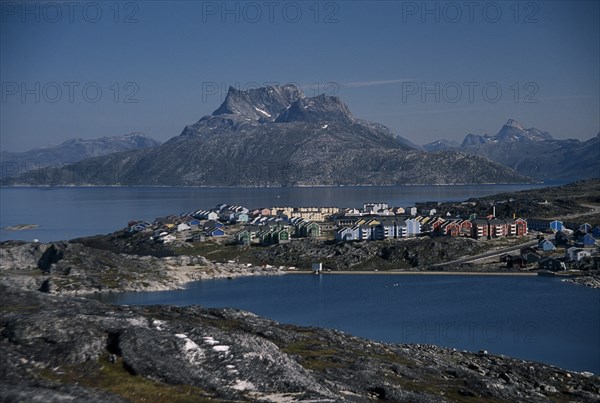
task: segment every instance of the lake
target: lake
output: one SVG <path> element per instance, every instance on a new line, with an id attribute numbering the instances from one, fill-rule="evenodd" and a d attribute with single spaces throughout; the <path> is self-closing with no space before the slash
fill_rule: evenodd
<path id="1" fill-rule="evenodd" d="M 207 307 L 232 307 L 246 310 L 283 323 L 334 328 L 354 335 L 391 343 L 425 343 L 472 351 L 484 349 L 491 353 L 547 363 L 571 370 L 600 373 L 600 290 L 565 283 L 555 278 L 532 276 L 406 275 L 357 275 L 333 274 L 312 275 L 291 274 L 282 276 L 248 277 L 231 280 L 209 280 L 191 283 L 185 290 L 159 292 L 107 294 L 97 297 L 104 302 L 135 305 L 170 304 L 182 306 L 195 304 Z"/>
<path id="2" fill-rule="evenodd" d="M 157 217 L 209 208 L 221 203 L 236 204 L 251 208 L 281 206 L 320 206 L 361 207 L 366 202 L 386 202 L 393 206 L 410 206 L 417 202 L 430 201 L 460 201 L 473 197 L 480 197 L 493 194 L 547 186 L 525 184 L 521 185 L 472 185 L 426 186 L 361 187 L 252 188 L 196 188 L 158 187 L 75 187 L 43 188 L 0 188 L 0 241 L 15 239 L 30 241 L 36 239 L 45 242 L 113 232 L 126 226 L 128 221 L 135 219 L 151 221 Z M 5 227 L 20 224 L 37 224 L 38 228 L 20 231 L 5 231 Z"/>

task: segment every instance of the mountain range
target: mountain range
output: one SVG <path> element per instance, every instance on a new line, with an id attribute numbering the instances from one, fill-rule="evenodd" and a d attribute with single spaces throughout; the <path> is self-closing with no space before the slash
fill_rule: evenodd
<path id="1" fill-rule="evenodd" d="M 19 175 L 27 171 L 53 166 L 62 166 L 78 162 L 88 158 L 106 155 L 125 151 L 157 147 L 161 143 L 141 133 L 131 133 L 121 136 L 104 137 L 95 139 L 84 139 L 76 138 L 67 140 L 60 144 L 42 147 L 23 152 L 16 152 L 0 151 L 0 164 L 2 168 L 2 178 Z"/>
<path id="2" fill-rule="evenodd" d="M 308 97 L 295 85 L 265 87 L 243 91 L 231 87 L 223 103 L 211 114 L 184 128 L 181 134 L 156 147 L 113 154 L 88 159 L 63 168 L 33 171 L 20 177 L 6 180 L 4 184 L 103 185 L 227 186 L 287 186 L 437 184 L 480 183 L 521 183 L 531 181 L 510 169 L 481 157 L 454 151 L 447 151 L 430 153 L 415 149 L 404 139 L 393 134 L 383 125 L 355 118 L 339 97 L 323 95 Z"/>
<path id="3" fill-rule="evenodd" d="M 535 128 L 526 128 L 514 120 L 510 118 L 495 135 L 484 135 L 468 134 L 461 144 L 445 140 L 441 140 L 427 144 L 422 147 L 427 151 L 459 151 L 470 154 L 482 156 L 515 170 L 522 175 L 531 177 L 541 181 L 557 181 L 585 179 L 600 176 L 600 134 L 586 141 L 582 141 L 574 139 L 562 140 L 555 139 L 547 132 L 543 132 Z"/>

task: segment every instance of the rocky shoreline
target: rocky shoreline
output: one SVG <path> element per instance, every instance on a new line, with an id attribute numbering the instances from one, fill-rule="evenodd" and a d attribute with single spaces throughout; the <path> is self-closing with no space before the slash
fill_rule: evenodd
<path id="1" fill-rule="evenodd" d="M 591 288 L 600 289 L 600 274 L 594 274 L 596 275 L 582 276 L 578 276 L 562 280 L 565 282 L 586 286 Z"/>
<path id="2" fill-rule="evenodd" d="M 46 292 L 67 295 L 82 295 L 98 292 L 153 291 L 171 290 L 183 288 L 187 283 L 198 280 L 259 275 L 284 275 L 284 267 L 261 267 L 253 265 L 230 262 L 223 263 L 210 261 L 201 256 L 175 256 L 161 257 L 132 255 L 102 250 L 68 242 L 59 242 L 48 244 L 12 242 L 2 244 L 0 248 L 0 278 L 2 283 L 29 290 L 38 290 Z"/>

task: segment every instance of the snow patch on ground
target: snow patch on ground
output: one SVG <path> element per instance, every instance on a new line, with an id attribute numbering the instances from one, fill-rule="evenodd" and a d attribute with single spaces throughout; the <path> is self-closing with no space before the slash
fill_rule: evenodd
<path id="1" fill-rule="evenodd" d="M 148 323 L 147 319 L 143 318 L 131 318 L 127 319 L 127 321 L 131 326 L 142 327 L 147 328 L 148 324 Z"/>
<path id="2" fill-rule="evenodd" d="M 256 107 L 254 107 L 255 110 L 264 115 L 268 117 L 272 117 L 272 115 L 263 110 Z"/>
<path id="3" fill-rule="evenodd" d="M 249 390 L 253 390 L 255 389 L 255 385 L 248 381 L 240 380 L 236 380 L 236 382 L 232 387 L 233 389 L 241 391 Z"/>
<path id="4" fill-rule="evenodd" d="M 205 336 L 204 338 L 203 336 L 204 343 L 211 345 L 215 345 L 219 343 L 218 341 L 214 340 L 214 338 L 209 336 Z"/>
<path id="5" fill-rule="evenodd" d="M 185 342 L 183 349 L 185 355 L 187 359 L 190 364 L 198 364 L 203 358 L 204 354 L 200 346 L 190 339 L 187 335 L 183 334 L 175 334 L 175 336 Z"/>

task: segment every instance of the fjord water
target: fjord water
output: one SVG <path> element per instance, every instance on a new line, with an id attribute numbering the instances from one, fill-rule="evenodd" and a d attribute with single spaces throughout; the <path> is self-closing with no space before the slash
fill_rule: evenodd
<path id="1" fill-rule="evenodd" d="M 459 201 L 499 193 L 546 186 L 525 184 L 521 185 L 464 185 L 430 186 L 361 187 L 254 188 L 187 188 L 165 187 L 80 187 L 38 188 L 0 188 L 0 240 L 16 239 L 29 241 L 36 239 L 45 242 L 113 232 L 126 226 L 129 220 L 138 219 L 151 221 L 157 217 L 210 208 L 220 203 L 237 204 L 251 208 L 281 206 L 320 206 L 361 207 L 364 202 L 386 202 L 394 206 L 410 206 L 416 202 L 431 201 Z M 5 231 L 5 227 L 21 224 L 36 224 L 39 228 L 21 231 Z"/>
<path id="2" fill-rule="evenodd" d="M 232 307 L 246 310 L 279 322 L 338 329 L 354 335 L 392 343 L 423 343 L 473 351 L 484 349 L 490 353 L 547 363 L 571 370 L 600 373 L 600 291 L 562 282 L 555 278 L 532 276 L 414 275 L 375 274 L 369 275 L 333 274 L 311 275 L 291 274 L 282 276 L 252 277 L 194 282 L 185 289 L 176 291 L 106 294 L 98 297 L 103 302 L 135 305 L 168 304 L 184 306 L 197 304 L 206 307 Z"/>

